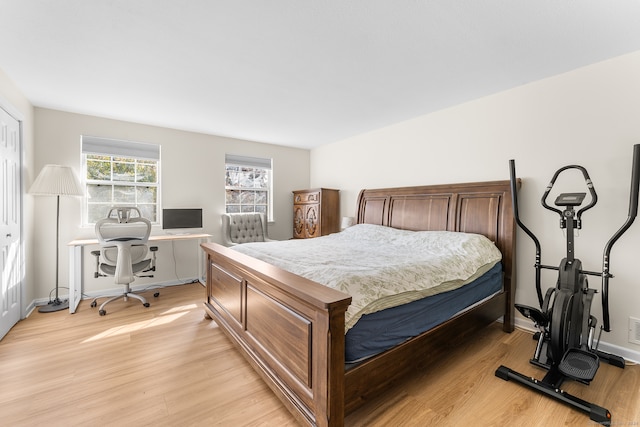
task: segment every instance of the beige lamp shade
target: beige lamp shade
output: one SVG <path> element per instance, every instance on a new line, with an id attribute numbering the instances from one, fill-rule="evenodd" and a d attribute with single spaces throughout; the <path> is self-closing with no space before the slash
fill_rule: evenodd
<path id="1" fill-rule="evenodd" d="M 29 190 L 29 194 L 35 195 L 68 196 L 82 196 L 84 192 L 80 183 L 72 168 L 68 166 L 64 166 L 48 164 L 44 166 L 35 180 Z"/>

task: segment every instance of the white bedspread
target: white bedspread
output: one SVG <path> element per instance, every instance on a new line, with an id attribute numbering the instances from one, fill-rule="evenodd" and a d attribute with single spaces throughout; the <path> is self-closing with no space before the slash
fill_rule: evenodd
<path id="1" fill-rule="evenodd" d="M 346 330 L 352 327 L 362 315 L 413 301 L 424 297 L 459 288 L 479 277 L 501 260 L 501 253 L 491 241 L 482 235 L 442 231 L 429 231 L 415 232 L 368 224 L 359 224 L 336 234 L 312 239 L 271 242 L 250 243 L 234 246 L 236 250 L 296 274 L 351 295 L 353 301 L 346 312 Z"/>

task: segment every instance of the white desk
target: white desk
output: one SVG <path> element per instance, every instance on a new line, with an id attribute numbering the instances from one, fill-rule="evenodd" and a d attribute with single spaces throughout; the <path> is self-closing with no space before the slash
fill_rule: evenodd
<path id="1" fill-rule="evenodd" d="M 84 284 L 83 277 L 83 248 L 88 245 L 96 245 L 99 243 L 97 239 L 87 239 L 83 240 L 75 240 L 68 243 L 69 249 L 69 312 L 74 314 L 82 297 Z M 149 237 L 149 242 L 173 241 L 178 240 L 191 240 L 195 239 L 201 241 L 210 239 L 213 236 L 209 234 L 177 234 L 173 235 L 158 235 Z M 198 274 L 200 280 L 201 278 L 203 257 L 198 257 Z"/>

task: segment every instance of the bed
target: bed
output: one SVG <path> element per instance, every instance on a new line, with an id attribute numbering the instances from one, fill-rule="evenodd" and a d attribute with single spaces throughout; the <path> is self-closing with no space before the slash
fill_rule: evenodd
<path id="1" fill-rule="evenodd" d="M 452 317 L 421 333 L 377 354 L 370 355 L 355 363 L 346 363 L 347 337 L 352 329 L 347 327 L 347 312 L 352 302 L 351 296 L 261 260 L 214 243 L 201 244 L 207 256 L 207 278 L 205 311 L 223 330 L 290 411 L 305 425 L 340 426 L 344 424 L 344 416 L 375 396 L 393 382 L 437 357 L 444 356 L 449 348 L 470 337 L 487 325 L 501 318 L 505 333 L 513 330 L 515 283 L 515 226 L 511 205 L 509 180 L 473 183 L 366 190 L 360 192 L 357 205 L 357 224 L 368 224 L 412 231 L 439 230 L 481 234 L 494 243 L 501 253 L 498 276 L 501 280 L 499 288 L 469 309 L 457 310 Z"/>

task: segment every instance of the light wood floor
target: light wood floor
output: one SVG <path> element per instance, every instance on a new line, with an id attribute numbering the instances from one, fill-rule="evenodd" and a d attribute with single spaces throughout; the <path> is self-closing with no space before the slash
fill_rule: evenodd
<path id="1" fill-rule="evenodd" d="M 35 312 L 27 319 L 18 323 L 0 343 L 0 426 L 84 426 L 91 425 L 144 426 L 296 426 L 296 422 L 220 331 L 215 323 L 204 318 L 202 306 L 204 288 L 198 283 L 163 289 L 156 300 L 147 292 L 152 307 L 144 308 L 135 301 L 111 303 L 107 308 L 108 314 L 102 317 L 84 300 L 75 315 L 66 311 L 44 314 Z M 444 360 L 402 381 L 346 418 L 346 426 L 506 426 L 594 426 L 587 416 L 511 382 L 506 382 L 494 376 L 495 369 L 502 364 L 525 374 L 541 378 L 545 372 L 528 364 L 535 344 L 530 334 L 520 331 L 505 335 L 495 324 Z M 591 386 L 568 382 L 564 390 L 610 409 L 615 426 L 640 426 L 640 366 L 629 366 L 624 370 L 603 364 Z"/>

